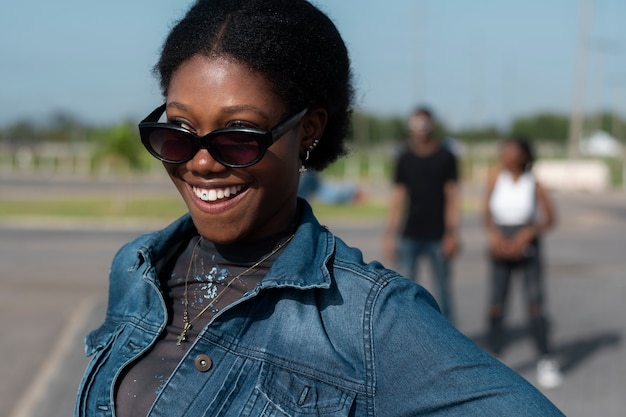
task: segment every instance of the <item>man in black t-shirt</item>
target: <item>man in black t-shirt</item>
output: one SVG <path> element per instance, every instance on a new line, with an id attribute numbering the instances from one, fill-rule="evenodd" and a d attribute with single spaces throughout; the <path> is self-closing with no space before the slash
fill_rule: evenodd
<path id="1" fill-rule="evenodd" d="M 385 256 L 403 276 L 418 282 L 418 261 L 421 256 L 429 257 L 436 285 L 436 296 L 444 316 L 453 322 L 453 312 L 450 288 L 450 261 L 455 255 L 458 249 L 458 225 L 459 221 L 458 172 L 456 157 L 436 140 L 433 116 L 428 109 L 420 108 L 409 119 L 410 138 L 407 149 L 398 157 L 395 173 L 384 244 Z"/>

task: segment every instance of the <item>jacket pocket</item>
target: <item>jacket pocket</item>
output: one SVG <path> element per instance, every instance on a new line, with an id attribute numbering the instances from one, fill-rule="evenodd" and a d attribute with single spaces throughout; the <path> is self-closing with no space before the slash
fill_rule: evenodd
<path id="1" fill-rule="evenodd" d="M 348 416 L 354 402 L 356 393 L 321 381 L 302 374 L 281 368 L 265 363 L 262 367 L 256 389 L 258 393 L 257 401 L 264 403 L 262 417 L 273 416 L 305 417 L 318 416 L 331 417 Z"/>

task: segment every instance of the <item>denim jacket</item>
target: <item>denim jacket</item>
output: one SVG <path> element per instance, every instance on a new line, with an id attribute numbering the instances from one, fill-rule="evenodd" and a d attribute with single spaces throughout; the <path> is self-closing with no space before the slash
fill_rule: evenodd
<path id="1" fill-rule="evenodd" d="M 545 416 L 562 415 L 547 399 L 513 371 L 492 358 L 452 327 L 440 314 L 434 300 L 425 289 L 376 262 L 365 264 L 360 251 L 350 247 L 319 224 L 307 203 L 301 200 L 302 213 L 296 234 L 261 282 L 241 299 L 221 311 L 200 333 L 156 399 L 148 416 L 180 417 L 215 416 L 381 416 Z M 167 323 L 167 311 L 158 277 L 158 267 L 169 248 L 194 229 L 190 216 L 186 215 L 162 231 L 147 234 L 124 246 L 114 258 L 110 274 L 109 303 L 104 324 L 86 337 L 86 354 L 93 356 L 80 384 L 74 416 L 114 416 L 114 385 L 123 368 L 135 360 L 154 344 Z"/>

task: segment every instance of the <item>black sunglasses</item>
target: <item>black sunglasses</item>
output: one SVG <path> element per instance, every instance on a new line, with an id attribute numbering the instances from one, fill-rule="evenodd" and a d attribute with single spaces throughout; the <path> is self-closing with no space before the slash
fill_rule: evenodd
<path id="1" fill-rule="evenodd" d="M 138 125 L 142 142 L 148 151 L 155 157 L 163 162 L 175 164 L 187 162 L 192 159 L 201 148 L 207 149 L 211 156 L 222 165 L 233 168 L 241 168 L 250 166 L 260 161 L 268 148 L 301 120 L 309 109 L 305 109 L 283 120 L 268 131 L 247 127 L 236 126 L 217 129 L 201 137 L 176 124 L 157 122 L 166 109 L 166 103 L 157 108 Z"/>

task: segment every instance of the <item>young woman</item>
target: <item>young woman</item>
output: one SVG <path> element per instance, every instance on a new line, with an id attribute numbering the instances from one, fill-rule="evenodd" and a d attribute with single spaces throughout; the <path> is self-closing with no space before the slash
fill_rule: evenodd
<path id="1" fill-rule="evenodd" d="M 489 310 L 489 336 L 490 348 L 495 355 L 500 355 L 505 343 L 503 323 L 507 297 L 512 274 L 516 270 L 523 271 L 524 285 L 528 311 L 530 329 L 540 356 L 537 367 L 537 383 L 546 388 L 554 388 L 562 382 L 557 362 L 550 355 L 548 339 L 548 325 L 544 303 L 543 261 L 540 245 L 540 236 L 554 224 L 554 215 L 552 205 L 546 192 L 531 172 L 534 158 L 530 142 L 519 138 L 510 138 L 501 144 L 500 155 L 500 169 L 489 181 L 484 211 L 485 221 L 490 247 L 491 281 L 491 294 Z"/>
<path id="2" fill-rule="evenodd" d="M 306 201 L 296 198 L 301 168 L 321 169 L 344 153 L 344 142 L 352 104 L 350 68 L 347 50 L 333 23 L 305 0 L 200 0 L 170 32 L 156 67 L 166 102 L 139 125 L 143 145 L 164 165 L 190 212 L 165 229 L 141 237 L 123 247 L 115 257 L 110 274 L 109 304 L 103 325 L 87 337 L 87 354 L 94 355 L 83 377 L 75 411 L 76 416 L 266 416 L 535 415 L 562 415 L 548 400 L 515 373 L 486 354 L 453 328 L 440 314 L 432 297 L 421 287 L 376 263 L 364 264 L 360 251 L 350 248 L 318 223 Z"/>

